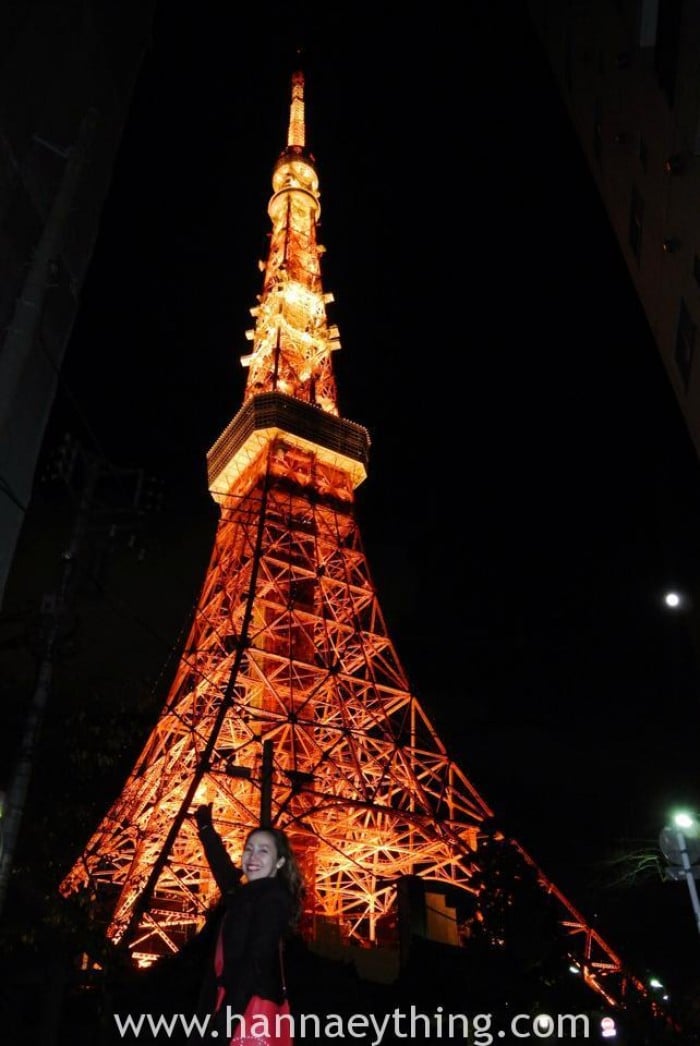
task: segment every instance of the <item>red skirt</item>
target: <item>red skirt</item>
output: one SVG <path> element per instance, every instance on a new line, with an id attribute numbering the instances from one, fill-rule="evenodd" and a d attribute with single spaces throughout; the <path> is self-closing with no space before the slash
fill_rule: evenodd
<path id="1" fill-rule="evenodd" d="M 230 1046 L 278 1046 L 293 1046 L 292 1027 L 289 1004 L 286 1000 L 280 1004 L 254 995 L 247 1005 L 243 1017 L 231 1041 Z"/>
<path id="2" fill-rule="evenodd" d="M 289 1003 L 286 999 L 280 1004 L 257 996 L 252 996 L 246 1007 L 244 1014 L 228 1046 L 293 1046 L 292 1026 Z M 220 929 L 217 941 L 215 956 L 215 970 L 219 976 L 223 969 L 223 955 L 222 930 Z M 217 994 L 215 1013 L 223 1005 L 225 998 L 224 990 L 220 987 Z"/>

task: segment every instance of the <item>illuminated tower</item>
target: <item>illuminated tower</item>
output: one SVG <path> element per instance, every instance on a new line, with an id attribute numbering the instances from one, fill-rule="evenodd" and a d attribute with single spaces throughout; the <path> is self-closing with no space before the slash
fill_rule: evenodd
<path id="1" fill-rule="evenodd" d="M 109 912 L 108 937 L 130 948 L 135 962 L 145 965 L 178 948 L 200 928 L 216 894 L 191 815 L 199 803 L 212 802 L 215 823 L 233 855 L 240 853 L 243 836 L 262 819 L 287 830 L 312 885 L 305 925 L 310 935 L 322 924 L 333 926 L 340 938 L 370 947 L 391 932 L 399 884 L 408 877 L 464 890 L 477 910 L 485 886 L 479 865 L 479 846 L 490 836 L 491 810 L 452 759 L 411 689 L 384 622 L 354 513 L 354 491 L 366 476 L 370 438 L 363 427 L 339 416 L 331 357 L 339 344 L 338 328 L 328 323 L 317 233 L 321 202 L 314 160 L 305 145 L 304 80 L 294 74 L 287 145 L 275 164 L 268 212 L 272 228 L 261 293 L 252 311 L 251 352 L 241 360 L 248 373 L 242 406 L 208 453 L 210 491 L 221 510 L 214 546 L 193 624 L 161 715 L 122 791 L 62 885 L 63 894 L 88 888 Z M 571 955 L 593 987 L 616 999 L 630 983 L 615 955 L 514 842 L 509 844 L 559 906 L 561 922 L 571 937 Z"/>

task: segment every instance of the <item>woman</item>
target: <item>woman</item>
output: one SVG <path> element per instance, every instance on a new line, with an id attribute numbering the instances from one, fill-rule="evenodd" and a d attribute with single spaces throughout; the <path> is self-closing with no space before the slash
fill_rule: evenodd
<path id="1" fill-rule="evenodd" d="M 214 965 L 217 989 L 212 1029 L 217 1030 L 219 1038 L 231 1032 L 233 1015 L 241 1015 L 246 1019 L 237 1025 L 230 1044 L 241 1044 L 250 1036 L 252 1024 L 258 1032 L 264 1029 L 264 1017 L 270 1034 L 253 1036 L 253 1040 L 260 1046 L 291 1043 L 287 1021 L 282 1021 L 278 1037 L 274 1017 L 280 1006 L 287 1008 L 282 952 L 284 938 L 296 926 L 301 910 L 302 882 L 296 859 L 284 832 L 274 828 L 255 829 L 247 836 L 242 854 L 240 870 L 235 866 L 212 822 L 211 804 L 197 808 L 195 818 L 204 852 L 224 901 L 224 914 L 218 931 Z"/>

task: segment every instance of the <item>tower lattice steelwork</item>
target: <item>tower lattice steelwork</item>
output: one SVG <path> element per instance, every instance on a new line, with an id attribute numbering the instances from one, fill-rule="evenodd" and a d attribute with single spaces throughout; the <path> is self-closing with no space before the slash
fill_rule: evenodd
<path id="1" fill-rule="evenodd" d="M 131 949 L 135 963 L 145 965 L 178 948 L 201 927 L 216 893 L 191 816 L 196 805 L 212 801 L 215 823 L 232 853 L 240 853 L 243 837 L 262 817 L 288 831 L 312 885 L 306 923 L 333 922 L 342 938 L 372 947 L 392 919 L 399 880 L 408 875 L 461 888 L 480 902 L 479 850 L 490 829 L 491 809 L 451 758 L 410 686 L 385 624 L 354 515 L 354 489 L 365 479 L 370 437 L 363 427 L 339 416 L 331 360 L 340 338 L 327 316 L 317 233 L 321 201 L 314 159 L 305 146 L 304 80 L 294 74 L 287 145 L 274 166 L 269 212 L 272 228 L 261 293 L 253 310 L 252 351 L 241 360 L 248 372 L 243 405 L 208 453 L 210 492 L 220 507 L 218 529 L 196 615 L 162 712 L 122 791 L 63 883 L 63 894 L 89 888 L 112 914 L 106 934 Z M 514 840 L 511 844 L 555 903 L 575 961 L 592 987 L 614 1003 L 644 986 L 624 971 L 621 961 Z"/>

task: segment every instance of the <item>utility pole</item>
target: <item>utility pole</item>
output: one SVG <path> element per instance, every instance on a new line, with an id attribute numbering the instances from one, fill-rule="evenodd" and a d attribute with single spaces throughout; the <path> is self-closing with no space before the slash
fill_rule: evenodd
<path id="1" fill-rule="evenodd" d="M 269 739 L 263 740 L 262 770 L 260 812 L 259 822 L 261 827 L 270 827 L 272 816 L 271 804 L 272 800 L 273 754 L 273 742 Z"/>

